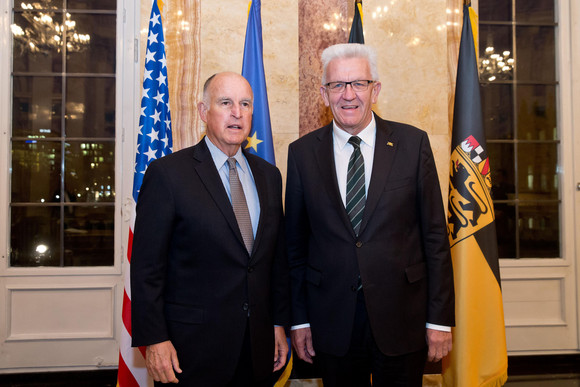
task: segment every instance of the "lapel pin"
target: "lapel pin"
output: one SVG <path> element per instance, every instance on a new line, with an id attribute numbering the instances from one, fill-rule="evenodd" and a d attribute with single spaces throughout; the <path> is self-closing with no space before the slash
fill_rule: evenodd
<path id="1" fill-rule="evenodd" d="M 387 146 L 393 147 L 395 145 L 393 143 L 389 141 L 388 143 L 387 141 Z"/>

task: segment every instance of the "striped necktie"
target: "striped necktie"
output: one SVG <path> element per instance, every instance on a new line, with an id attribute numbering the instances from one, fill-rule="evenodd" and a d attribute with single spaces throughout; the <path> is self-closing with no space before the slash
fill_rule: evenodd
<path id="1" fill-rule="evenodd" d="M 347 212 L 356 235 L 358 236 L 363 215 L 366 198 L 365 187 L 365 181 L 364 160 L 360 148 L 361 139 L 356 136 L 351 136 L 348 141 L 353 147 L 354 149 L 349 160 L 347 174 L 346 208 Z"/>
<path id="2" fill-rule="evenodd" d="M 232 157 L 227 159 L 229 167 L 229 179 L 231 194 L 232 205 L 243 240 L 247 250 L 251 254 L 254 241 L 253 230 L 250 216 L 243 188 L 239 179 L 238 172 L 236 166 L 236 159 Z"/>

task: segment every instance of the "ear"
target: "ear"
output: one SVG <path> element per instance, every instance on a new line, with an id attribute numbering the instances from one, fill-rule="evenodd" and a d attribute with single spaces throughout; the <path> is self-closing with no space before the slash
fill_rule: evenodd
<path id="1" fill-rule="evenodd" d="M 376 104 L 381 88 L 381 82 L 379 81 L 376 82 L 372 84 L 372 89 L 371 100 L 372 104 Z"/>
<path id="2" fill-rule="evenodd" d="M 330 106 L 330 103 L 327 92 L 326 93 L 326 88 L 323 86 L 320 87 L 320 92 L 324 102 L 325 106 Z"/>
<path id="3" fill-rule="evenodd" d="M 208 110 L 204 102 L 199 102 L 197 106 L 198 110 L 200 116 L 202 121 L 205 123 L 207 123 L 207 110 Z"/>

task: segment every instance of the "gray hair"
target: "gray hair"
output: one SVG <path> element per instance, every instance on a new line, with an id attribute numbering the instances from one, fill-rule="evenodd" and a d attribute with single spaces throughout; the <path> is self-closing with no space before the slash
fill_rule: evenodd
<path id="1" fill-rule="evenodd" d="M 345 44 L 336 44 L 325 49 L 322 54 L 321 58 L 323 66 L 322 83 L 323 85 L 327 83 L 326 77 L 327 67 L 331 60 L 349 58 L 361 58 L 366 59 L 369 65 L 371 74 L 372 80 L 377 81 L 379 80 L 377 65 L 377 56 L 375 50 L 370 46 L 362 44 L 352 43 Z"/>

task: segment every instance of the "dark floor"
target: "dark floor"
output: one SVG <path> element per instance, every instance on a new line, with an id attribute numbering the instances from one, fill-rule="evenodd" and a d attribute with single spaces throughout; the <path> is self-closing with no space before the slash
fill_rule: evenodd
<path id="1" fill-rule="evenodd" d="M 509 376 L 506 386 L 513 387 L 580 387 L 580 355 L 553 355 L 551 356 L 530 356 L 510 357 L 508 361 L 509 366 L 508 371 Z M 100 370 L 98 371 L 70 372 L 38 373 L 8 374 L 0 374 L 0 387 L 116 387 L 117 370 Z M 317 371 L 298 366 L 294 370 L 292 378 L 303 378 L 307 379 L 316 377 L 316 375 L 307 374 Z M 426 370 L 430 372 L 436 371 L 436 367 L 431 366 Z"/>

